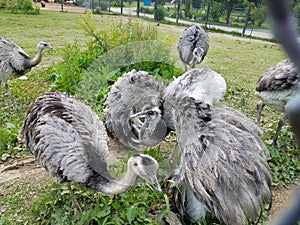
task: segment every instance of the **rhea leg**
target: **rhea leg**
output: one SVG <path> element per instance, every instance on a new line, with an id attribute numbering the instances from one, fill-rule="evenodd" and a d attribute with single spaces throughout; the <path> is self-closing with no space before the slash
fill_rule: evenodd
<path id="1" fill-rule="evenodd" d="M 261 114 L 263 109 L 265 105 L 263 102 L 264 101 L 259 101 L 257 104 L 257 123 L 260 127 L 261 126 L 260 122 L 261 124 Z"/>
<path id="2" fill-rule="evenodd" d="M 183 63 L 185 73 L 186 71 L 187 73 L 187 64 Z"/>
<path id="3" fill-rule="evenodd" d="M 6 83 L 5 81 L 3 85 L 8 95 L 9 96 L 12 103 L 13 108 L 16 108 L 15 105 L 13 98 L 9 89 L 7 81 Z"/>
<path id="4" fill-rule="evenodd" d="M 278 123 L 278 125 L 276 133 L 273 139 L 273 146 L 276 146 L 277 145 L 277 141 L 282 127 L 286 122 L 287 120 L 287 116 L 285 112 L 281 117 Z"/>

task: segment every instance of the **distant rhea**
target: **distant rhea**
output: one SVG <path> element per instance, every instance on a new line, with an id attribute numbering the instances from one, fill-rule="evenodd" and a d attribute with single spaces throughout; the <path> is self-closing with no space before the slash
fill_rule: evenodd
<path id="1" fill-rule="evenodd" d="M 71 181 L 81 183 L 87 187 L 109 194 L 115 194 L 123 192 L 134 185 L 137 175 L 149 183 L 159 192 L 161 192 L 157 179 L 156 174 L 158 167 L 157 161 L 148 155 L 140 154 L 133 154 L 129 159 L 127 163 L 128 167 L 126 175 L 122 178 L 115 178 L 111 176 L 107 168 L 107 159 L 109 152 L 107 144 L 107 134 L 104 125 L 98 117 L 90 108 L 74 97 L 64 93 L 54 92 L 49 92 L 41 96 L 34 101 L 27 112 L 25 120 L 21 132 L 24 142 L 36 159 L 38 163 L 46 169 L 48 173 L 56 177 L 58 182 Z"/>
<path id="2" fill-rule="evenodd" d="M 287 122 L 288 116 L 286 112 L 286 108 L 291 102 L 297 98 L 300 98 L 300 87 L 299 72 L 290 59 L 286 59 L 282 61 L 267 69 L 259 79 L 257 83 L 256 90 L 257 95 L 262 99 L 257 105 L 257 122 L 260 126 L 261 119 L 261 115 L 263 107 L 267 105 L 276 110 L 283 113 L 278 123 L 276 133 L 273 139 L 273 145 L 276 145 L 282 126 Z"/>
<path id="3" fill-rule="evenodd" d="M 248 220 L 254 221 L 258 220 L 266 204 L 270 204 L 272 196 L 271 193 L 271 187 L 272 179 L 270 169 L 266 161 L 269 156 L 268 150 L 259 136 L 260 129 L 256 124 L 241 113 L 235 110 L 226 107 L 218 108 L 191 97 L 178 93 L 173 99 L 172 103 L 175 109 L 175 127 L 178 146 L 181 153 L 180 165 L 174 174 L 173 179 L 177 184 L 174 190 L 174 207 L 181 216 L 184 222 L 198 222 L 208 214 L 213 214 L 221 221 L 228 225 L 236 224 L 239 225 L 244 225 L 248 224 Z"/>
<path id="4" fill-rule="evenodd" d="M 9 90 L 8 84 L 8 80 L 11 80 L 19 77 L 29 72 L 31 68 L 37 65 L 41 62 L 42 58 L 42 53 L 43 49 L 47 49 L 54 50 L 49 43 L 42 41 L 37 46 L 37 54 L 32 58 L 27 55 L 22 48 L 18 46 L 10 40 L 8 38 L 0 37 L 0 81 L 11 99 L 13 106 L 15 106 L 12 96 Z"/>
<path id="5" fill-rule="evenodd" d="M 180 60 L 183 62 L 185 71 L 187 71 L 187 65 L 188 65 L 192 68 L 196 67 L 195 66 L 203 61 L 209 49 L 209 38 L 207 34 L 201 27 L 197 25 L 194 25 L 184 30 L 178 41 L 177 48 L 179 55 Z"/>
<path id="6" fill-rule="evenodd" d="M 139 150 L 143 146 L 153 146 L 159 143 L 166 135 L 166 127 L 161 118 L 155 115 L 161 112 L 162 102 L 161 94 L 164 87 L 163 84 L 155 80 L 155 78 L 145 71 L 139 71 L 133 70 L 122 75 L 111 88 L 106 101 L 106 108 L 104 109 L 106 121 L 106 126 L 111 136 L 116 138 L 124 145 L 131 149 Z M 136 117 L 130 117 L 133 115 L 141 111 L 151 110 L 153 114 L 151 118 L 148 117 L 143 121 Z M 140 138 L 141 130 L 151 133 L 146 139 Z M 156 124 L 154 125 L 150 124 L 150 122 Z"/>

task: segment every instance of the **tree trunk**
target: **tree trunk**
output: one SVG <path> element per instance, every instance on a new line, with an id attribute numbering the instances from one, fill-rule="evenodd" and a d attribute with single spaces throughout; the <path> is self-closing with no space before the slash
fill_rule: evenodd
<path id="1" fill-rule="evenodd" d="M 207 5 L 207 10 L 205 24 L 205 28 L 207 28 L 208 21 L 210 9 L 210 2 L 208 2 Z"/>
<path id="2" fill-rule="evenodd" d="M 137 17 L 139 17 L 140 5 L 140 0 L 137 0 Z"/>
<path id="3" fill-rule="evenodd" d="M 246 35 L 245 34 L 246 29 L 248 25 L 249 20 L 251 11 L 251 4 L 252 6 L 251 2 L 250 2 L 247 14 L 244 27 L 242 32 L 242 36 Z"/>
<path id="4" fill-rule="evenodd" d="M 226 18 L 226 24 L 229 24 L 229 20 L 231 15 L 232 9 L 233 11 L 233 6 L 235 6 L 231 3 L 230 3 L 226 5 L 226 9 L 227 13 Z"/>
<path id="5" fill-rule="evenodd" d="M 185 9 L 185 13 L 186 17 L 190 17 L 190 12 L 191 0 L 186 0 L 185 3 L 185 7 L 186 5 Z"/>
<path id="6" fill-rule="evenodd" d="M 176 21 L 176 25 L 178 25 L 179 16 L 180 10 L 180 1 L 182 0 L 176 0 L 178 1 L 177 4 L 177 10 Z"/>
<path id="7" fill-rule="evenodd" d="M 121 14 L 123 14 L 123 6 L 124 2 L 125 1 L 121 0 Z"/>

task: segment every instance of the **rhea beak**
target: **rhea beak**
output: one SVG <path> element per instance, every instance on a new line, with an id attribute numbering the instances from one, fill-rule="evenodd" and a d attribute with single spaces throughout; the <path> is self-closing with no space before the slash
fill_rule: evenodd
<path id="1" fill-rule="evenodd" d="M 54 49 L 49 43 L 48 48 L 50 50 L 51 50 L 55 51 L 55 47 Z"/>
<path id="2" fill-rule="evenodd" d="M 158 192 L 156 193 L 162 194 L 162 192 L 161 188 L 159 184 L 156 176 L 152 177 L 149 177 L 147 181 L 148 182 L 150 183 L 153 188 Z"/>
<path id="3" fill-rule="evenodd" d="M 154 107 L 154 108 L 147 110 L 139 112 L 130 116 L 130 118 L 134 118 L 138 117 L 141 118 L 145 118 L 149 117 L 158 116 L 161 112 L 159 108 L 158 107 Z"/>
<path id="4" fill-rule="evenodd" d="M 152 108 L 152 109 L 140 112 L 130 116 L 131 119 L 138 117 L 140 118 L 144 118 L 144 121 L 141 127 L 140 126 L 140 130 L 139 137 L 141 141 L 146 140 L 150 138 L 157 127 L 161 120 L 161 110 L 157 107 Z"/>
<path id="5" fill-rule="evenodd" d="M 196 59 L 198 63 L 201 63 L 203 59 L 204 50 L 201 48 L 196 48 L 195 50 L 194 48 L 193 55 Z"/>

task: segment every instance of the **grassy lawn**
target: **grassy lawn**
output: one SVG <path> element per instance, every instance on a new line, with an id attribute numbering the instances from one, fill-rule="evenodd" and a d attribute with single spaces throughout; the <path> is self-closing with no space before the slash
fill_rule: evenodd
<path id="1" fill-rule="evenodd" d="M 63 224 L 95 224 L 110 213 L 120 210 L 119 217 L 126 221 L 120 224 L 127 224 L 137 218 L 140 223 L 156 224 L 148 221 L 146 215 L 148 208 L 154 213 L 159 214 L 168 203 L 166 196 L 156 196 L 149 187 L 136 187 L 119 196 L 108 196 L 96 193 L 76 184 L 72 184 L 72 193 L 63 185 L 57 185 L 51 178 L 46 177 L 34 182 L 26 181 L 4 184 L 0 190 L 0 224 L 50 224 L 56 222 Z M 44 11 L 42 10 L 40 15 L 30 15 L 12 14 L 0 10 L 0 35 L 10 38 L 32 56 L 36 53 L 36 44 L 42 40 L 50 42 L 56 50 L 55 52 L 45 51 L 42 62 L 28 74 L 28 80 L 15 80 L 8 82 L 17 105 L 17 109 L 12 109 L 10 101 L 4 89 L 0 86 L 0 168 L 16 159 L 30 154 L 17 139 L 17 133 L 23 121 L 25 113 L 30 103 L 43 92 L 50 90 L 51 74 L 50 66 L 61 61 L 64 47 L 68 44 L 77 42 L 81 49 L 87 49 L 86 41 L 90 39 L 79 26 L 79 15 L 75 13 L 67 13 Z M 210 49 L 201 67 L 208 67 L 218 72 L 225 78 L 228 88 L 224 103 L 229 106 L 239 109 L 252 119 L 256 119 L 256 104 L 259 99 L 255 95 L 255 88 L 257 80 L 266 69 L 286 57 L 280 46 L 274 43 L 244 39 L 223 34 L 219 34 L 210 32 Z M 265 131 L 264 139 L 267 143 L 274 158 L 270 165 L 272 169 L 275 188 L 281 185 L 287 185 L 299 176 L 299 152 L 295 147 L 289 125 L 285 126 L 279 139 L 279 148 L 275 149 L 268 144 L 275 133 L 279 114 L 266 107 L 262 117 L 263 130 Z M 176 46 L 177 40 L 184 28 L 148 22 L 140 21 L 145 24 L 152 24 L 158 30 L 160 39 L 167 39 L 173 46 L 173 58 L 177 59 L 176 66 L 183 68 L 177 57 Z M 92 19 L 98 31 L 108 29 L 111 23 L 118 23 L 122 20 L 127 21 L 128 17 L 122 17 L 102 15 L 93 15 Z M 72 207 L 73 199 L 81 203 L 82 212 L 74 211 Z M 165 156 L 153 150 L 149 150 L 160 160 Z M 156 149 L 166 149 L 170 151 L 171 147 L 164 143 Z M 51 219 L 42 221 L 46 217 Z"/>

